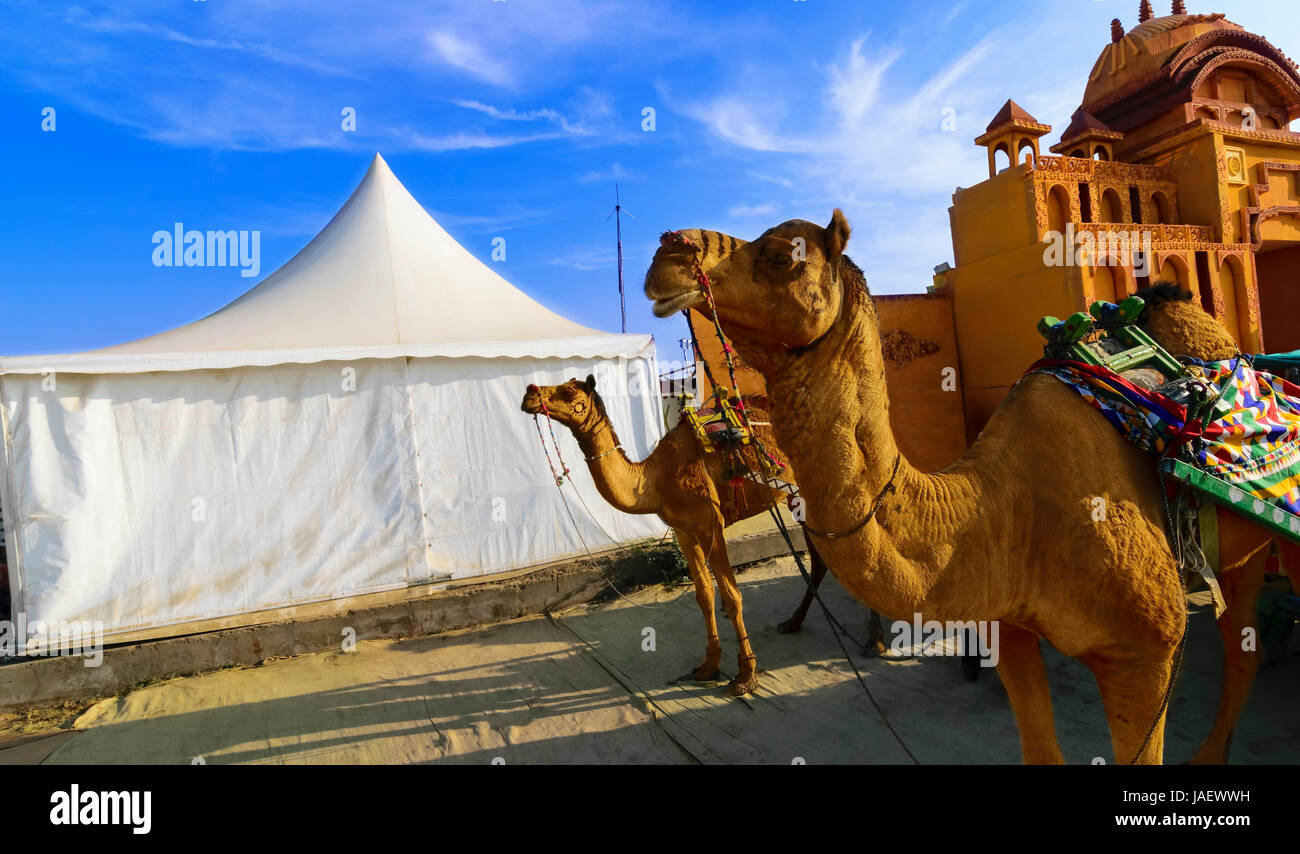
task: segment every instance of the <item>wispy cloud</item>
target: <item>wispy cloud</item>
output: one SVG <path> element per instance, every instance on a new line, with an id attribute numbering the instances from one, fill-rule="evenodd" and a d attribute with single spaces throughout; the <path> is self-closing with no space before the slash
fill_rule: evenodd
<path id="1" fill-rule="evenodd" d="M 637 181 L 644 180 L 645 176 L 641 174 L 627 170 L 619 162 L 615 162 L 607 169 L 588 172 L 581 176 L 578 180 L 583 183 L 626 181 Z"/>
<path id="2" fill-rule="evenodd" d="M 100 33 L 131 33 L 142 34 L 197 48 L 244 53 L 287 66 L 305 69 L 333 76 L 353 76 L 352 72 L 340 66 L 293 54 L 266 43 L 216 39 L 192 36 L 171 28 L 141 22 L 88 17 L 79 7 L 74 7 L 67 19 L 71 24 Z"/>
<path id="3" fill-rule="evenodd" d="M 429 210 L 430 215 L 443 227 L 449 229 L 462 229 L 475 233 L 501 232 L 544 221 L 550 217 L 552 212 L 546 209 L 517 208 L 498 213 L 480 214 L 469 214 L 459 213 L 449 210 Z"/>
<path id="4" fill-rule="evenodd" d="M 589 247 L 571 249 L 560 252 L 547 260 L 547 265 L 565 267 L 584 272 L 588 272 L 596 270 L 615 270 L 617 263 L 617 254 L 616 247 L 604 247 L 594 248 Z"/>
<path id="5" fill-rule="evenodd" d="M 491 56 L 476 43 L 466 38 L 444 31 L 429 32 L 427 39 L 435 57 L 452 66 L 495 85 L 507 87 L 513 85 L 514 77 L 508 66 L 498 58 Z"/>
<path id="6" fill-rule="evenodd" d="M 774 214 L 779 207 L 773 202 L 768 202 L 752 206 L 744 205 L 737 205 L 730 208 L 727 215 L 736 218 L 758 216 L 764 216 Z"/>
<path id="7" fill-rule="evenodd" d="M 564 132 L 559 131 L 518 135 L 497 135 L 471 132 L 440 135 L 428 135 L 412 130 L 407 130 L 395 136 L 395 141 L 401 142 L 412 148 L 430 152 L 440 152 L 457 150 L 492 149 L 556 139 L 566 136 Z"/>

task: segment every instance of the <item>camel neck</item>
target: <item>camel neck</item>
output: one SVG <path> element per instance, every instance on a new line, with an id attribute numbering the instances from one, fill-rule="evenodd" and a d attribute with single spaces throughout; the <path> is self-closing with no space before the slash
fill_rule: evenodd
<path id="1" fill-rule="evenodd" d="M 605 500 L 617 509 L 630 513 L 658 513 L 658 507 L 651 506 L 650 471 L 645 462 L 632 462 L 626 455 L 603 406 L 594 406 L 591 416 L 579 427 L 574 427 L 572 431 L 583 453 L 597 489 Z"/>
<path id="2" fill-rule="evenodd" d="M 960 464 L 941 475 L 927 475 L 913 468 L 900 453 L 889 419 L 889 400 L 876 316 L 865 292 L 848 300 L 834 327 L 816 346 L 796 355 L 789 353 L 767 358 L 764 371 L 773 401 L 773 420 L 779 444 L 789 454 L 803 494 L 808 498 L 808 525 L 824 532 L 850 531 L 868 512 L 875 498 L 893 478 L 894 492 L 886 495 L 875 518 L 845 538 L 816 540 L 820 551 L 845 586 L 883 612 L 897 618 L 962 611 L 962 606 L 935 600 L 934 590 L 948 588 L 939 582 L 952 568 L 953 549 L 948 541 L 970 522 L 961 515 L 972 506 L 964 497 L 979 494 L 980 486 Z"/>

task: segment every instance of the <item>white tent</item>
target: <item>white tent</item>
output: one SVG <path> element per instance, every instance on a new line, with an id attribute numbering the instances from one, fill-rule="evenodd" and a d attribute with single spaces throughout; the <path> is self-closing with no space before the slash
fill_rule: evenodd
<path id="1" fill-rule="evenodd" d="M 15 610 L 41 621 L 101 621 L 107 636 L 158 634 L 203 620 L 522 568 L 604 547 L 665 532 L 658 518 L 617 513 L 598 496 L 571 436 L 557 426 L 557 436 L 592 518 L 565 486 L 577 531 L 556 488 L 530 417 L 518 410 L 524 388 L 594 374 L 625 449 L 634 459 L 647 454 L 662 432 L 652 337 L 601 333 L 572 323 L 527 297 L 460 246 L 424 211 L 377 155 L 361 184 L 331 222 L 295 257 L 244 295 L 205 319 L 137 341 L 77 355 L 0 358 L 3 452 L 0 488 Z"/>

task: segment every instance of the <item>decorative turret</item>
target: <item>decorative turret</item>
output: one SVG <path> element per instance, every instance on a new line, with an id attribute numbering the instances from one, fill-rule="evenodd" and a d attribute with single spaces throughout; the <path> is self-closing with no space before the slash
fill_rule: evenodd
<path id="1" fill-rule="evenodd" d="M 1111 21 L 1111 33 L 1112 43 L 1118 43 L 1124 38 L 1125 32 L 1123 27 L 1119 19 L 1116 18 Z"/>
<path id="2" fill-rule="evenodd" d="M 1141 0 L 1138 13 L 1139 23 L 1146 22 L 1154 17 L 1153 11 L 1150 0 Z"/>
<path id="3" fill-rule="evenodd" d="M 1062 135 L 1061 141 L 1049 149 L 1055 153 L 1074 157 L 1113 160 L 1113 143 L 1123 138 L 1123 134 L 1113 129 L 1090 113 L 1080 108 L 1073 114 L 1071 122 Z"/>
<path id="4" fill-rule="evenodd" d="M 990 178 L 997 174 L 996 163 L 996 153 L 1000 150 L 1005 151 L 1012 165 L 1019 163 L 1021 153 L 1027 148 L 1031 149 L 1033 163 L 1037 163 L 1040 154 L 1038 138 L 1051 131 L 1051 126 L 1041 123 L 1013 101 L 1008 100 L 987 127 L 986 132 L 975 140 L 976 144 L 987 147 Z"/>
<path id="5" fill-rule="evenodd" d="M 1173 0 L 1172 7 L 1172 14 L 1177 15 L 1184 15 L 1188 13 L 1185 5 L 1184 0 Z"/>

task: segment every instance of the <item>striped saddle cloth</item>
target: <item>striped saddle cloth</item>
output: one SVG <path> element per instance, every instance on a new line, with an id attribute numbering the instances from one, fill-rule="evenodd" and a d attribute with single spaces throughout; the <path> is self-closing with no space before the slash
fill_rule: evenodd
<path id="1" fill-rule="evenodd" d="M 1179 455 L 1186 462 L 1266 503 L 1300 515 L 1300 388 L 1278 375 L 1257 369 L 1247 357 L 1189 366 L 1189 371 L 1219 391 L 1219 405 L 1205 422 L 1189 419 L 1186 408 L 1160 392 L 1142 389 L 1107 369 L 1071 361 L 1044 358 L 1031 367 L 1027 374 L 1046 373 L 1065 383 L 1102 414 L 1127 439 L 1151 455 Z"/>

